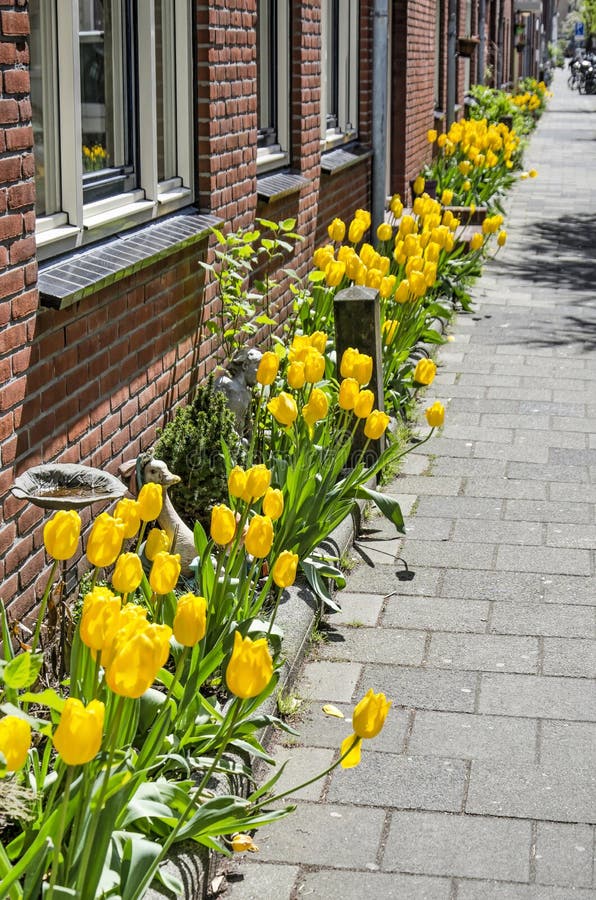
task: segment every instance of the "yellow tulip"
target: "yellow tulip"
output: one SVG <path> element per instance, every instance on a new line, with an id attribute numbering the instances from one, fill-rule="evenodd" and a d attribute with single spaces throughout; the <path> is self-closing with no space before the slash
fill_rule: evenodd
<path id="1" fill-rule="evenodd" d="M 312 347 L 320 353 L 324 354 L 327 344 L 327 336 L 324 332 L 318 331 L 314 331 L 310 336 L 310 343 Z M 345 248 L 348 250 L 351 248 Z"/>
<path id="2" fill-rule="evenodd" d="M 213 507 L 211 512 L 210 535 L 214 542 L 219 545 L 224 546 L 230 543 L 236 532 L 236 520 L 234 512 L 228 507 L 222 504 Z"/>
<path id="3" fill-rule="evenodd" d="M 79 699 L 70 697 L 65 702 L 59 724 L 54 733 L 52 738 L 54 746 L 66 765 L 82 765 L 93 759 L 99 752 L 102 740 L 105 711 L 104 704 L 98 700 L 93 700 L 85 707 Z"/>
<path id="4" fill-rule="evenodd" d="M 293 389 L 298 390 L 303 387 L 306 381 L 304 363 L 298 361 L 294 361 L 288 366 L 287 377 L 288 385 Z"/>
<path id="5" fill-rule="evenodd" d="M 378 410 L 372 410 L 366 420 L 364 428 L 364 433 L 367 438 L 373 440 L 377 440 L 385 433 L 390 421 L 390 417 L 386 414 Z"/>
<path id="6" fill-rule="evenodd" d="M 419 195 L 423 193 L 425 189 L 425 180 L 423 176 L 419 175 L 415 180 L 413 184 L 413 191 L 415 195 Z"/>
<path id="7" fill-rule="evenodd" d="M 161 512 L 163 503 L 163 492 L 162 485 L 152 482 L 148 482 L 139 490 L 138 499 L 140 518 L 145 522 L 152 521 L 158 518 Z"/>
<path id="8" fill-rule="evenodd" d="M 445 412 L 443 405 L 437 400 L 434 404 L 426 409 L 425 413 L 428 424 L 431 428 L 440 427 L 443 425 Z"/>
<path id="9" fill-rule="evenodd" d="M 369 269 L 367 273 L 365 282 L 365 286 L 377 290 L 380 288 L 381 282 L 383 277 L 381 272 L 377 269 Z"/>
<path id="10" fill-rule="evenodd" d="M 271 399 L 266 407 L 278 423 L 284 426 L 291 426 L 294 422 L 298 414 L 297 406 L 293 397 L 289 394 L 285 392 L 281 392 L 278 396 Z"/>
<path id="11" fill-rule="evenodd" d="M 316 422 L 325 418 L 328 412 L 328 402 L 327 397 L 323 391 L 315 387 L 311 393 L 307 404 L 305 404 L 302 410 L 302 415 L 308 425 L 313 426 Z"/>
<path id="12" fill-rule="evenodd" d="M 438 135 L 437 131 L 435 129 L 431 129 L 427 131 L 427 140 L 429 143 L 433 143 L 437 141 Z"/>
<path id="13" fill-rule="evenodd" d="M 317 248 L 313 255 L 313 261 L 315 265 L 320 271 L 324 271 L 327 266 L 334 258 L 333 248 L 325 247 Z"/>
<path id="14" fill-rule="evenodd" d="M 87 542 L 86 555 L 93 566 L 108 566 L 114 563 L 120 553 L 124 537 L 125 526 L 119 519 L 115 519 L 104 511 L 96 518 L 91 529 Z"/>
<path id="15" fill-rule="evenodd" d="M 395 290 L 397 280 L 395 275 L 390 275 L 382 279 L 379 289 L 379 294 L 382 299 L 389 299 L 393 294 Z"/>
<path id="16" fill-rule="evenodd" d="M 81 527 L 81 520 L 79 514 L 73 510 L 58 510 L 45 525 L 43 531 L 43 539 L 46 550 L 51 557 L 56 560 L 66 560 L 71 558 L 77 550 Z"/>
<path id="17" fill-rule="evenodd" d="M 170 548 L 170 540 L 167 534 L 164 530 L 157 528 L 152 528 L 149 533 L 146 540 L 144 552 L 146 557 L 149 561 L 153 561 L 157 553 L 162 551 L 167 552 Z"/>
<path id="18" fill-rule="evenodd" d="M 377 229 L 377 237 L 380 241 L 384 242 L 392 240 L 393 235 L 393 229 L 391 225 L 387 223 L 381 223 Z"/>
<path id="19" fill-rule="evenodd" d="M 361 739 L 371 739 L 378 735 L 384 726 L 387 714 L 393 702 L 387 700 L 383 693 L 375 694 L 371 688 L 356 706 L 353 712 L 352 723 L 355 734 Z"/>
<path id="20" fill-rule="evenodd" d="M 270 551 L 273 541 L 273 530 L 271 518 L 269 516 L 255 515 L 250 521 L 246 534 L 244 538 L 244 543 L 247 553 L 256 558 L 264 558 Z"/>
<path id="21" fill-rule="evenodd" d="M 360 389 L 358 382 L 355 378 L 348 377 L 348 378 L 343 379 L 340 385 L 338 397 L 338 403 L 340 407 L 345 410 L 352 410 L 356 399 L 359 393 Z"/>
<path id="22" fill-rule="evenodd" d="M 161 551 L 155 555 L 149 577 L 149 582 L 152 589 L 156 594 L 163 595 L 173 591 L 178 581 L 181 569 L 180 560 L 180 554 L 171 554 L 167 552 Z"/>
<path id="23" fill-rule="evenodd" d="M 477 232 L 472 235 L 472 237 L 470 240 L 470 249 L 475 252 L 479 250 L 483 246 L 484 240 L 482 233 Z"/>
<path id="24" fill-rule="evenodd" d="M 124 525 L 124 538 L 127 539 L 133 538 L 137 533 L 140 527 L 140 511 L 138 501 L 128 498 L 122 498 L 116 505 L 114 512 L 114 517 L 120 520 Z"/>
<path id="25" fill-rule="evenodd" d="M 452 203 L 453 197 L 453 190 L 448 189 L 444 189 L 441 196 L 441 202 L 444 206 L 448 206 Z"/>
<path id="26" fill-rule="evenodd" d="M 529 169 L 528 176 L 531 178 L 536 178 L 538 175 L 537 171 L 535 169 L 531 169 L 530 171 Z"/>
<path id="27" fill-rule="evenodd" d="M 205 598 L 191 593 L 186 593 L 179 597 L 176 612 L 173 623 L 173 631 L 175 639 L 182 645 L 191 647 L 197 644 L 206 634 L 206 624 L 207 602 Z"/>
<path id="28" fill-rule="evenodd" d="M 269 486 L 271 479 L 271 471 L 262 464 L 258 464 L 253 466 L 246 471 L 246 488 L 241 498 L 250 503 L 263 497 Z"/>
<path id="29" fill-rule="evenodd" d="M 304 363 L 305 380 L 309 383 L 315 383 L 319 381 L 323 378 L 325 370 L 325 357 L 313 348 L 306 356 Z"/>
<path id="30" fill-rule="evenodd" d="M 408 279 L 403 279 L 400 283 L 395 293 L 395 298 L 397 302 L 401 304 L 405 303 L 409 299 L 410 291 L 410 285 Z"/>
<path id="31" fill-rule="evenodd" d="M 343 279 L 346 269 L 345 262 L 337 260 L 332 260 L 327 265 L 325 269 L 325 281 L 328 287 L 337 287 Z"/>
<path id="32" fill-rule="evenodd" d="M 399 195 L 395 194 L 392 198 L 390 204 L 390 209 L 395 218 L 398 219 L 401 217 L 403 210 L 403 204 Z"/>
<path id="33" fill-rule="evenodd" d="M 362 262 L 368 267 L 374 266 L 374 260 L 378 255 L 372 245 L 368 243 L 363 243 L 360 249 L 359 255 Z"/>
<path id="34" fill-rule="evenodd" d="M 503 247 L 505 245 L 507 238 L 507 233 L 505 230 L 501 230 L 503 231 L 500 231 L 497 237 L 497 243 L 499 247 Z"/>
<path id="35" fill-rule="evenodd" d="M 143 570 L 141 561 L 139 557 L 136 553 L 129 552 L 120 555 L 117 560 L 112 576 L 112 584 L 114 589 L 124 594 L 134 591 L 138 588 L 141 583 L 143 576 Z"/>
<path id="36" fill-rule="evenodd" d="M 371 356 L 359 353 L 354 361 L 352 373 L 361 386 L 368 384 L 372 377 L 373 367 L 373 360 Z"/>
<path id="37" fill-rule="evenodd" d="M 114 637 L 114 653 L 110 663 L 106 670 L 106 682 L 109 688 L 118 695 L 135 699 L 141 696 L 151 687 L 159 670 L 165 663 L 169 654 L 169 640 L 172 634 L 171 628 L 166 625 L 148 624 L 142 630 L 131 633 L 121 632 Z"/>
<path id="38" fill-rule="evenodd" d="M 116 614 L 106 619 L 103 625 L 103 631 L 101 635 L 103 643 L 100 648 L 102 652 L 101 661 L 106 670 L 109 666 L 116 652 L 128 638 L 148 627 L 146 609 L 135 604 L 129 602 Z"/>
<path id="39" fill-rule="evenodd" d="M 272 571 L 272 577 L 275 584 L 281 588 L 286 588 L 292 585 L 295 581 L 299 557 L 298 555 L 286 550 L 280 553 L 273 566 Z"/>
<path id="40" fill-rule="evenodd" d="M 231 469 L 228 478 L 228 489 L 230 496 L 241 499 L 246 490 L 246 473 L 240 466 L 236 466 Z"/>
<path id="41" fill-rule="evenodd" d="M 354 348 L 349 347 L 343 352 L 340 364 L 340 373 L 342 378 L 353 377 L 353 370 L 354 364 L 358 356 L 360 355 L 358 350 Z"/>
<path id="42" fill-rule="evenodd" d="M 4 756 L 6 769 L 13 772 L 19 770 L 25 763 L 31 743 L 31 729 L 29 724 L 26 720 L 14 715 L 8 715 L 0 719 L 0 752 Z"/>
<path id="43" fill-rule="evenodd" d="M 382 334 L 386 345 L 390 346 L 395 338 L 399 325 L 399 321 L 394 319 L 388 319 L 383 323 L 382 330 Z"/>
<path id="44" fill-rule="evenodd" d="M 86 594 L 83 600 L 82 612 L 80 622 L 80 637 L 84 644 L 96 652 L 103 650 L 109 635 L 113 629 L 121 611 L 121 598 L 114 595 L 108 588 L 96 586 L 92 591 Z"/>
<path id="45" fill-rule="evenodd" d="M 371 413 L 374 403 L 374 393 L 370 390 L 361 390 L 355 400 L 353 409 L 354 413 L 357 417 L 366 419 Z"/>
<path id="46" fill-rule="evenodd" d="M 260 638 L 253 641 L 248 637 L 243 638 L 237 630 L 234 636 L 234 647 L 226 671 L 226 683 L 231 693 L 242 699 L 257 697 L 268 685 L 273 675 L 273 664 L 266 638 Z"/>
<path id="47" fill-rule="evenodd" d="M 284 500 L 282 491 L 274 488 L 268 487 L 263 498 L 262 508 L 264 515 L 268 516 L 273 521 L 275 521 L 281 517 L 284 507 Z"/>
<path id="48" fill-rule="evenodd" d="M 267 351 L 262 356 L 256 374 L 256 380 L 259 384 L 264 386 L 272 384 L 277 374 L 279 367 L 279 358 L 275 352 Z"/>
<path id="49" fill-rule="evenodd" d="M 361 760 L 361 739 L 357 738 L 357 734 L 351 734 L 341 742 L 340 755 L 348 754 L 341 761 L 341 768 L 352 768 L 358 765 Z"/>
<path id="50" fill-rule="evenodd" d="M 367 229 L 371 226 L 371 213 L 367 210 L 361 209 L 357 209 L 354 214 L 354 218 L 360 221 L 364 224 Z"/>
<path id="51" fill-rule="evenodd" d="M 350 224 L 348 234 L 348 238 L 351 243 L 356 244 L 360 243 L 368 227 L 362 219 L 354 218 Z"/>
<path id="52" fill-rule="evenodd" d="M 335 218 L 328 227 L 327 231 L 331 240 L 335 242 L 340 242 L 344 239 L 346 228 L 345 224 L 340 218 Z"/>
<path id="53" fill-rule="evenodd" d="M 415 298 L 421 298 L 426 292 L 427 288 L 426 281 L 421 271 L 413 271 L 409 277 L 410 289 Z"/>
<path id="54" fill-rule="evenodd" d="M 423 358 L 418 361 L 414 371 L 413 378 L 418 384 L 429 385 L 433 382 L 436 374 L 437 368 L 436 364 L 431 360 L 427 358 Z"/>
<path id="55" fill-rule="evenodd" d="M 258 847 L 254 842 L 250 835 L 242 833 L 236 833 L 231 836 L 230 843 L 231 847 L 234 852 L 246 852 L 244 851 L 254 852 L 258 852 Z"/>

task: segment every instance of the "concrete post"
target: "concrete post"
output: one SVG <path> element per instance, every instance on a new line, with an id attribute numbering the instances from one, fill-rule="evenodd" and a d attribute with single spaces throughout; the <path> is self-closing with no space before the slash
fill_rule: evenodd
<path id="1" fill-rule="evenodd" d="M 384 411 L 384 402 L 381 330 L 380 319 L 380 300 L 378 292 L 374 289 L 354 285 L 337 293 L 334 299 L 334 308 L 337 361 L 337 378 L 341 381 L 339 368 L 343 353 L 349 347 L 357 348 L 361 353 L 371 356 L 373 360 L 373 372 L 371 381 L 367 388 L 373 391 L 375 398 L 374 408 Z M 384 438 L 379 441 L 371 441 L 367 450 L 368 463 L 378 457 L 384 446 Z M 357 431 L 353 442 L 352 455 L 353 461 L 366 442 L 362 426 Z"/>

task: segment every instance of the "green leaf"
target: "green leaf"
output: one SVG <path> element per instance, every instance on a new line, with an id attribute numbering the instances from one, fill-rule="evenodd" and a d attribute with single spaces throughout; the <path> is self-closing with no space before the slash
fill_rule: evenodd
<path id="1" fill-rule="evenodd" d="M 396 498 L 385 494 L 380 493 L 362 485 L 357 488 L 356 493 L 360 499 L 366 499 L 372 501 L 383 515 L 395 524 L 397 530 L 402 533 L 405 533 L 405 529 L 403 517 L 400 506 Z"/>
<path id="2" fill-rule="evenodd" d="M 65 702 L 65 698 L 61 696 L 52 688 L 48 688 L 40 692 L 26 692 L 20 696 L 21 702 L 30 703 L 36 703 L 47 707 L 59 713 L 62 712 Z"/>
<path id="3" fill-rule="evenodd" d="M 143 884 L 147 870 L 152 865 L 162 851 L 160 845 L 141 836 L 131 834 L 124 846 L 121 874 L 121 892 L 122 900 L 133 900 L 137 896 L 136 891 Z"/>
<path id="4" fill-rule="evenodd" d="M 308 280 L 311 282 L 322 282 L 325 278 L 325 273 L 319 270 L 314 270 L 308 273 Z"/>
<path id="5" fill-rule="evenodd" d="M 27 652 L 14 657 L 5 667 L 3 674 L 4 681 L 8 688 L 17 690 L 31 686 L 36 681 L 43 662 L 43 655 L 39 653 L 34 654 Z"/>

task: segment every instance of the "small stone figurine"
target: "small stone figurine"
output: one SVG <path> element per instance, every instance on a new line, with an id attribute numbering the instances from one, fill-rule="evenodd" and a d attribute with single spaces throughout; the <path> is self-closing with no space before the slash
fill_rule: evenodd
<path id="1" fill-rule="evenodd" d="M 252 389 L 256 383 L 256 374 L 262 355 L 259 350 L 252 348 L 237 351 L 228 364 L 226 372 L 216 377 L 214 383 L 214 389 L 223 393 L 226 398 L 227 404 L 234 415 L 236 420 L 236 430 L 241 437 L 249 436 L 252 429 L 249 415 L 252 396 Z"/>

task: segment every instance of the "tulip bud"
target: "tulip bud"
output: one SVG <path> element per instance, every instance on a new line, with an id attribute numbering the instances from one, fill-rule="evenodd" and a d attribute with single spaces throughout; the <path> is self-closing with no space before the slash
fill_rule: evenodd
<path id="1" fill-rule="evenodd" d="M 344 262 L 337 260 L 331 260 L 325 268 L 325 281 L 328 287 L 337 287 L 343 279 L 346 267 Z"/>
<path id="2" fill-rule="evenodd" d="M 169 640 L 173 631 L 168 626 L 152 624 L 145 626 L 142 630 L 133 632 L 121 632 L 115 636 L 113 657 L 106 671 L 106 682 L 109 688 L 118 695 L 136 699 L 146 692 L 154 681 L 160 668 L 165 664 L 169 654 Z"/>
<path id="3" fill-rule="evenodd" d="M 339 407 L 345 410 L 353 410 L 355 401 L 358 396 L 360 390 L 358 382 L 355 378 L 344 378 L 340 384 L 338 399 Z"/>
<path id="4" fill-rule="evenodd" d="M 103 512 L 97 518 L 93 524 L 87 541 L 86 555 L 92 565 L 100 567 L 112 565 L 120 553 L 123 541 L 125 526 L 119 519 L 115 519 L 107 513 Z"/>
<path id="5" fill-rule="evenodd" d="M 139 492 L 137 500 L 139 507 L 140 518 L 145 522 L 156 520 L 159 516 L 161 512 L 163 503 L 163 492 L 162 485 L 151 482 L 144 484 Z"/>
<path id="6" fill-rule="evenodd" d="M 355 400 L 353 410 L 355 415 L 359 418 L 367 418 L 371 413 L 374 403 L 374 393 L 370 390 L 361 390 Z"/>
<path id="7" fill-rule="evenodd" d="M 70 697 L 65 701 L 59 724 L 53 735 L 53 745 L 66 765 L 82 765 L 88 762 L 97 755 L 101 747 L 105 710 L 104 704 L 98 700 L 93 700 L 85 707 L 79 699 Z"/>
<path id="8" fill-rule="evenodd" d="M 394 319 L 387 319 L 383 324 L 382 329 L 382 333 L 386 345 L 390 346 L 395 338 L 399 325 L 399 321 Z"/>
<path id="9" fill-rule="evenodd" d="M 377 229 L 377 237 L 379 241 L 385 242 L 391 240 L 393 233 L 393 229 L 391 225 L 387 223 L 381 223 Z"/>
<path id="10" fill-rule="evenodd" d="M 259 384 L 264 386 L 272 384 L 277 374 L 279 367 L 279 360 L 278 355 L 271 351 L 267 351 L 263 355 L 260 360 L 256 375 L 256 380 Z"/>
<path id="11" fill-rule="evenodd" d="M 253 852 L 257 852 L 258 848 L 250 836 L 250 835 L 242 833 L 237 833 L 231 836 L 230 842 L 233 852 L 243 852 L 248 851 Z"/>
<path id="12" fill-rule="evenodd" d="M 436 374 L 437 368 L 436 364 L 432 360 L 425 358 L 421 358 L 418 362 L 414 371 L 413 379 L 416 383 L 424 385 L 430 385 L 434 379 Z"/>
<path id="13" fill-rule="evenodd" d="M 181 569 L 180 560 L 180 554 L 172 554 L 162 551 L 155 555 L 149 577 L 149 582 L 152 589 L 156 594 L 164 595 L 174 590 L 179 578 Z"/>
<path id="14" fill-rule="evenodd" d="M 378 410 L 373 410 L 367 418 L 364 427 L 364 434 L 368 439 L 377 440 L 384 434 L 390 421 L 390 417 L 386 414 Z"/>
<path id="15" fill-rule="evenodd" d="M 8 715 L 0 719 L 0 752 L 4 757 L 6 770 L 14 772 L 23 767 L 31 744 L 31 729 L 29 724 L 26 720 L 14 715 Z"/>
<path id="16" fill-rule="evenodd" d="M 211 513 L 211 519 L 210 532 L 212 540 L 217 544 L 224 546 L 230 543 L 236 532 L 236 519 L 233 511 L 227 506 L 221 504 L 213 507 Z"/>
<path id="17" fill-rule="evenodd" d="M 346 225 L 340 218 L 335 218 L 328 227 L 329 238 L 335 242 L 341 242 L 345 235 Z"/>
<path id="18" fill-rule="evenodd" d="M 323 378 L 325 371 L 325 357 L 313 348 L 306 356 L 304 363 L 305 380 L 309 383 L 315 383 L 319 381 Z"/>
<path id="19" fill-rule="evenodd" d="M 85 645 L 94 651 L 102 651 L 119 618 L 121 607 L 121 598 L 114 595 L 108 588 L 96 586 L 93 590 L 84 596 L 79 629 L 81 639 Z"/>
<path id="20" fill-rule="evenodd" d="M 262 508 L 264 515 L 268 516 L 273 521 L 275 521 L 281 517 L 284 507 L 284 503 L 283 494 L 281 490 L 268 487 L 264 496 L 263 501 Z"/>
<path id="21" fill-rule="evenodd" d="M 348 347 L 343 353 L 340 365 L 340 373 L 342 378 L 353 377 L 353 372 L 354 364 L 358 356 L 360 355 L 358 350 L 354 348 Z"/>
<path id="22" fill-rule="evenodd" d="M 437 139 L 438 135 L 436 130 L 435 129 L 431 129 L 427 131 L 427 140 L 429 143 L 433 143 L 437 141 Z"/>
<path id="23" fill-rule="evenodd" d="M 286 392 L 281 392 L 278 396 L 271 399 L 266 407 L 278 423 L 284 426 L 291 426 L 294 422 L 297 416 L 298 412 L 295 400 L 291 395 Z"/>
<path id="24" fill-rule="evenodd" d="M 281 552 L 274 564 L 272 570 L 272 577 L 275 584 L 281 588 L 286 588 L 290 586 L 295 582 L 297 567 L 300 557 L 296 554 L 286 550 Z"/>
<path id="25" fill-rule="evenodd" d="M 431 428 L 440 427 L 443 425 L 445 412 L 443 405 L 437 400 L 433 405 L 427 408 L 425 412 L 428 424 Z"/>
<path id="26" fill-rule="evenodd" d="M 240 466 L 234 466 L 230 472 L 228 478 L 228 488 L 230 496 L 237 498 L 241 498 L 246 491 L 246 473 Z"/>
<path id="27" fill-rule="evenodd" d="M 124 526 L 124 538 L 127 539 L 133 538 L 137 533 L 140 527 L 140 513 L 138 501 L 128 498 L 122 498 L 116 505 L 114 512 L 114 517 L 120 520 Z"/>
<path id="28" fill-rule="evenodd" d="M 354 362 L 352 374 L 361 386 L 369 383 L 372 377 L 373 367 L 373 360 L 371 356 L 359 353 Z"/>
<path id="29" fill-rule="evenodd" d="M 194 646 L 203 638 L 206 632 L 206 622 L 207 602 L 204 597 L 197 596 L 191 593 L 183 594 L 178 600 L 177 609 L 174 619 L 173 626 L 174 636 L 179 643 L 185 646 Z"/>
<path id="30" fill-rule="evenodd" d="M 442 193 L 441 198 L 441 202 L 444 206 L 448 206 L 452 203 L 453 197 L 453 190 L 445 189 Z"/>
<path id="31" fill-rule="evenodd" d="M 145 544 L 144 553 L 147 559 L 152 562 L 158 552 L 167 552 L 170 548 L 170 540 L 167 534 L 164 530 L 157 528 L 152 528 L 149 533 Z"/>
<path id="32" fill-rule="evenodd" d="M 245 549 L 247 553 L 256 558 L 264 558 L 269 552 L 271 548 L 273 540 L 273 529 L 271 519 L 267 516 L 255 515 L 250 522 L 244 540 Z"/>
<path id="33" fill-rule="evenodd" d="M 143 576 L 143 570 L 141 560 L 137 554 L 129 552 L 120 555 L 117 560 L 112 577 L 112 584 L 115 590 L 123 594 L 129 593 L 135 590 L 141 583 Z"/>
<path id="34" fill-rule="evenodd" d="M 66 560 L 71 558 L 77 550 L 81 527 L 81 520 L 79 514 L 73 510 L 58 510 L 45 525 L 43 531 L 43 539 L 47 553 L 56 560 Z"/>
<path id="35" fill-rule="evenodd" d="M 326 348 L 327 342 L 327 336 L 324 332 L 318 331 L 314 331 L 310 336 L 310 342 L 312 347 L 320 353 L 324 354 Z"/>
<path id="36" fill-rule="evenodd" d="M 266 638 L 260 638 L 254 641 L 247 637 L 243 638 L 237 630 L 234 636 L 234 647 L 226 671 L 226 683 L 231 693 L 242 699 L 257 697 L 268 685 L 273 675 L 273 665 Z"/>
<path id="37" fill-rule="evenodd" d="M 287 377 L 288 385 L 293 389 L 298 390 L 303 387 L 306 381 L 304 363 L 298 361 L 294 361 L 289 366 L 287 372 Z"/>
<path id="38" fill-rule="evenodd" d="M 352 723 L 355 734 L 361 739 L 371 739 L 378 735 L 382 729 L 388 712 L 393 702 L 387 700 L 383 693 L 375 694 L 371 688 L 358 704 L 353 711 Z"/>
<path id="39" fill-rule="evenodd" d="M 354 244 L 360 243 L 366 231 L 368 226 L 367 227 L 362 219 L 354 218 L 350 224 L 348 234 L 349 241 Z"/>
<path id="40" fill-rule="evenodd" d="M 325 418 L 328 412 L 328 401 L 324 392 L 318 388 L 314 388 L 311 393 L 308 403 L 303 406 L 302 415 L 308 425 L 313 426 L 316 422 Z"/>
<path id="41" fill-rule="evenodd" d="M 497 237 L 497 243 L 499 247 L 503 247 L 505 245 L 507 238 L 507 233 L 505 230 L 501 230 L 503 231 L 500 231 Z"/>

